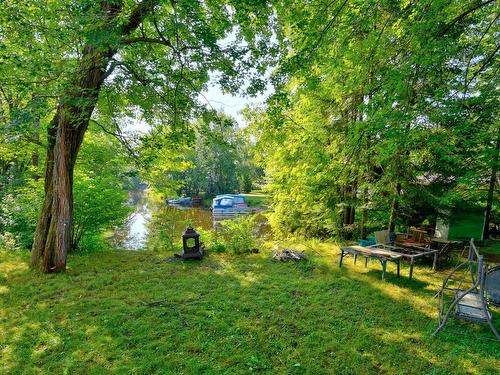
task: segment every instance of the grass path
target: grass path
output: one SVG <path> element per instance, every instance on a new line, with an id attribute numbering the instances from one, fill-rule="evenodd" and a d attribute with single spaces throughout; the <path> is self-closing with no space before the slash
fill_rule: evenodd
<path id="1" fill-rule="evenodd" d="M 347 260 L 346 268 L 338 269 L 337 248 L 325 245 L 316 245 L 311 264 L 272 263 L 267 252 L 244 257 L 213 255 L 201 262 L 171 263 L 161 261 L 169 255 L 147 252 L 104 252 L 70 257 L 68 273 L 60 275 L 40 275 L 27 270 L 28 254 L 0 252 L 0 373 L 25 374 L 202 374 L 244 374 L 256 372 L 274 374 L 311 374 L 334 373 L 357 374 L 384 373 L 442 374 L 493 373 L 500 368 L 500 344 L 489 340 L 493 337 L 486 327 L 454 321 L 436 339 L 430 336 L 436 325 L 436 301 L 433 296 L 442 277 L 425 266 L 417 267 L 413 282 L 406 278 L 408 267 L 403 267 L 403 277 L 396 279 L 391 265 L 386 282 L 380 281 L 380 268 L 374 263 L 368 270 Z M 500 315 L 495 313 L 496 324 L 500 323 Z M 144 302 L 156 302 L 150 307 Z"/>

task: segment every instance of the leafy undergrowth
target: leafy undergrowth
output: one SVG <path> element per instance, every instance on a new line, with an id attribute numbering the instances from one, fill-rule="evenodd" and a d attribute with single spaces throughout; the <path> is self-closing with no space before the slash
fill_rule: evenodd
<path id="1" fill-rule="evenodd" d="M 347 259 L 345 267 L 338 268 L 338 249 L 331 245 L 317 244 L 306 249 L 313 259 L 304 265 L 272 262 L 269 251 L 247 256 L 213 255 L 200 262 L 165 262 L 168 254 L 116 251 L 69 257 L 68 273 L 59 275 L 43 275 L 29 271 L 27 264 L 29 253 L 0 252 L 0 373 L 138 374 L 173 373 L 243 374 L 252 372 L 301 374 L 340 373 L 352 374 L 383 373 L 445 374 L 450 373 L 494 373 L 500 366 L 500 347 L 487 327 L 453 320 L 435 339 L 431 334 L 436 325 L 436 301 L 433 297 L 445 271 L 434 274 L 426 264 L 416 267 L 414 281 L 407 280 L 408 266 L 403 266 L 401 279 L 396 278 L 392 264 L 385 282 L 380 280 L 380 266 L 373 262 L 368 269 Z M 499 313 L 494 313 L 497 324 L 500 320 Z"/>

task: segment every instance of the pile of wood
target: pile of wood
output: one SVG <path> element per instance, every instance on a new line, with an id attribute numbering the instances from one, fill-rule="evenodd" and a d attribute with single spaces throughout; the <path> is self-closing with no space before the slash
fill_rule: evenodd
<path id="1" fill-rule="evenodd" d="M 306 255 L 304 252 L 300 252 L 290 249 L 284 249 L 280 251 L 273 251 L 273 260 L 282 261 L 289 261 L 287 260 L 299 261 L 303 259 L 306 259 Z"/>

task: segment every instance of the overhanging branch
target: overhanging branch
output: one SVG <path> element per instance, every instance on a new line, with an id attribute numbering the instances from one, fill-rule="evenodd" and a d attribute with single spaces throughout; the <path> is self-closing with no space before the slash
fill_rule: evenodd
<path id="1" fill-rule="evenodd" d="M 118 133 L 109 130 L 103 125 L 94 119 L 91 118 L 90 121 L 91 121 L 101 128 L 104 133 L 114 136 L 120 143 L 120 144 L 126 148 L 130 156 L 131 156 L 135 159 L 138 159 L 138 155 L 135 152 L 132 146 L 130 145 L 121 132 L 121 131 L 117 125 L 118 131 Z"/>
<path id="2" fill-rule="evenodd" d="M 140 43 L 159 44 L 164 45 L 174 49 L 173 45 L 172 44 L 168 39 L 163 38 L 159 39 L 146 37 L 136 37 L 134 38 L 127 38 L 122 40 L 122 44 L 127 45 L 133 44 L 136 43 Z"/>
<path id="3" fill-rule="evenodd" d="M 488 0 L 477 4 L 466 10 L 454 18 L 453 20 L 446 24 L 439 34 L 439 36 L 443 36 L 457 23 L 473 12 L 482 7 L 494 2 L 496 0 Z"/>

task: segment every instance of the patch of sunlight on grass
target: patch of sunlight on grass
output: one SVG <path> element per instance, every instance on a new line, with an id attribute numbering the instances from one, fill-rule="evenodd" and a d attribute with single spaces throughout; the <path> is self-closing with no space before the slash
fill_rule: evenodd
<path id="1" fill-rule="evenodd" d="M 39 339 L 41 341 L 33 348 L 31 357 L 36 360 L 38 359 L 47 352 L 51 350 L 55 349 L 61 345 L 62 341 L 60 337 L 54 333 L 41 332 Z"/>
<path id="2" fill-rule="evenodd" d="M 5 371 L 10 370 L 12 366 L 11 365 L 14 361 L 14 351 L 13 346 L 5 346 L 1 349 L 0 354 L 1 352 L 0 359 L 0 370 L 4 369 Z"/>
<path id="3" fill-rule="evenodd" d="M 0 295 L 3 294 L 7 294 L 9 292 L 9 288 L 6 286 L 4 286 L 0 285 Z"/>
<path id="4" fill-rule="evenodd" d="M 221 262 L 222 266 L 221 269 L 214 271 L 221 276 L 229 276 L 239 281 L 240 285 L 244 287 L 249 287 L 261 280 L 262 273 L 258 270 L 263 268 L 259 264 L 250 271 L 246 266 L 243 270 L 238 267 L 239 264 L 235 264 L 234 261 L 238 262 L 238 258 L 236 256 L 231 263 L 231 259 L 227 259 Z M 252 258 L 251 256 L 247 256 L 248 258 Z"/>
<path id="5" fill-rule="evenodd" d="M 420 297 L 410 292 L 407 287 L 401 287 L 392 283 L 387 281 L 377 280 L 372 277 L 363 277 L 363 282 L 365 282 L 375 289 L 376 289 L 391 299 L 396 301 L 405 302 L 413 308 L 424 314 L 430 319 L 435 319 L 436 315 L 437 303 L 435 299 L 429 300 L 429 296 Z"/>
<path id="6" fill-rule="evenodd" d="M 423 361 L 427 361 L 433 366 L 439 365 L 442 360 L 443 359 L 433 353 L 429 348 L 425 346 L 425 337 L 421 334 L 389 331 L 389 330 L 380 329 L 379 332 L 383 341 L 392 346 L 401 348 L 401 350 L 411 350 L 415 356 L 419 358 Z M 468 374 L 479 374 L 483 372 L 477 371 L 476 357 L 467 353 L 460 359 L 454 369 L 456 373 L 465 372 Z M 494 368 L 494 360 L 486 365 L 486 367 L 491 366 L 492 371 Z M 439 340 L 435 342 L 439 345 Z"/>
<path id="7" fill-rule="evenodd" d="M 241 286 L 245 287 L 249 287 L 258 282 L 260 279 L 259 275 L 253 272 L 247 272 L 243 274 L 234 275 L 235 277 L 239 282 Z"/>
<path id="8" fill-rule="evenodd" d="M 85 330 L 85 335 L 89 336 L 90 337 L 96 335 L 99 331 L 97 326 L 88 326 Z"/>
<path id="9" fill-rule="evenodd" d="M 0 274 L 4 274 L 6 275 L 13 272 L 20 271 L 24 271 L 28 269 L 29 268 L 27 263 L 25 263 L 17 261 L 2 261 L 0 264 Z"/>

